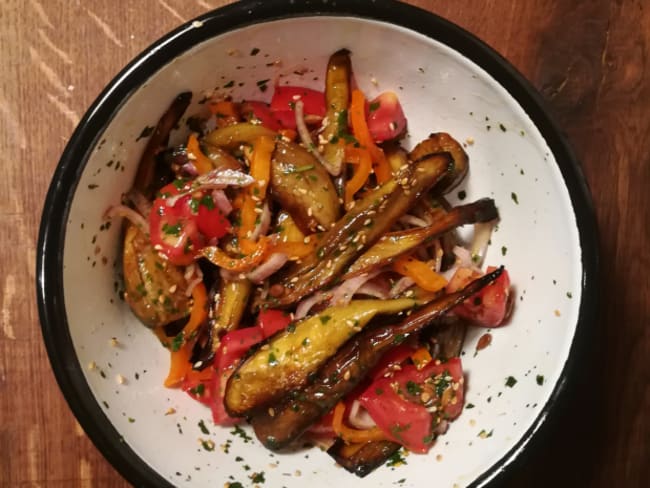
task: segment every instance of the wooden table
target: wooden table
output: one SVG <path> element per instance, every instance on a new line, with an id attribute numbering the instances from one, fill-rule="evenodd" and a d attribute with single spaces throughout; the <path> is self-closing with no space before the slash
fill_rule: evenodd
<path id="1" fill-rule="evenodd" d="M 575 400 L 565 407 L 541 450 L 516 473 L 507 486 L 650 486 L 650 253 L 650 67 L 650 6 L 649 2 L 542 0 L 531 2 L 458 0 L 451 2 L 424 0 L 410 2 L 442 15 L 473 32 L 510 60 L 539 90 L 574 145 L 592 191 L 600 229 L 602 284 L 598 328 L 597 360 L 589 366 L 591 372 L 577 390 Z M 34 294 L 36 236 L 45 193 L 59 157 L 77 122 L 95 97 L 120 68 L 154 40 L 178 24 L 226 2 L 217 0 L 80 0 L 3 0 L 0 9 L 0 151 L 4 175 L 0 180 L 0 273 L 2 310 L 0 337 L 0 486 L 117 487 L 128 486 L 89 441 L 73 417 L 55 382 L 42 342 Z"/>

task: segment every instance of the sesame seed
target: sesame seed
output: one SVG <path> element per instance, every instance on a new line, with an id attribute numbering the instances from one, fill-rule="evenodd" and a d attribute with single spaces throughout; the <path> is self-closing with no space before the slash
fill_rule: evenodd
<path id="1" fill-rule="evenodd" d="M 311 207 L 307 209 L 307 214 L 310 218 L 313 214 L 313 211 Z"/>
<path id="2" fill-rule="evenodd" d="M 274 417 L 275 415 L 275 411 L 272 407 L 268 409 L 268 413 L 270 417 Z"/>
<path id="3" fill-rule="evenodd" d="M 176 409 L 172 407 L 170 407 L 165 413 L 164 415 L 166 416 L 171 415 L 175 413 L 176 413 Z"/>
<path id="4" fill-rule="evenodd" d="M 304 188 L 299 188 L 298 191 L 302 194 L 304 195 L 307 194 L 307 190 Z"/>
<path id="5" fill-rule="evenodd" d="M 311 237 L 308 236 L 304 237 L 303 241 L 306 245 L 307 244 L 310 242 L 310 238 Z"/>
<path id="6" fill-rule="evenodd" d="M 109 342 L 109 344 L 113 347 L 117 347 L 119 343 L 118 344 L 118 340 L 114 337 L 112 337 Z"/>
<path id="7" fill-rule="evenodd" d="M 95 361 L 91 361 L 88 365 L 88 369 L 91 370 L 95 370 L 97 368 L 96 363 Z"/>
<path id="8" fill-rule="evenodd" d="M 431 398 L 431 395 L 427 392 L 426 391 L 422 393 L 420 397 L 420 400 L 424 403 L 428 402 Z"/>
<path id="9" fill-rule="evenodd" d="M 173 285 L 169 287 L 168 292 L 171 294 L 175 293 L 177 289 L 177 285 L 175 284 L 173 284 Z"/>
<path id="10" fill-rule="evenodd" d="M 350 379 L 351 375 L 350 371 L 348 370 L 346 370 L 343 376 L 343 378 L 346 382 L 347 381 Z"/>
<path id="11" fill-rule="evenodd" d="M 123 375 L 119 374 L 117 375 L 116 376 L 116 380 L 118 384 L 122 384 L 121 385 L 126 383 L 126 379 Z"/>

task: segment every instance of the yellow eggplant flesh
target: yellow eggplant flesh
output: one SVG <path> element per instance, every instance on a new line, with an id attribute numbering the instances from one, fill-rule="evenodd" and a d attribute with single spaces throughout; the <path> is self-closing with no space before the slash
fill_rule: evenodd
<path id="1" fill-rule="evenodd" d="M 336 277 L 340 277 L 346 267 L 382 237 L 401 216 L 427 191 L 448 172 L 451 165 L 451 159 L 445 152 L 423 160 L 409 167 L 397 178 L 390 180 L 364 197 L 337 222 L 325 235 L 316 251 L 316 255 L 290 270 L 282 278 L 283 292 L 269 301 L 270 306 L 287 306 L 320 289 L 331 283 Z"/>
<path id="2" fill-rule="evenodd" d="M 189 299 L 186 294 L 187 285 L 182 268 L 173 265 L 163 258 L 154 250 L 148 237 L 134 225 L 127 224 L 124 241 L 123 252 L 123 268 L 125 291 L 124 298 L 137 318 L 144 324 L 151 328 L 161 327 L 169 323 L 189 315 Z"/>
<path id="3" fill-rule="evenodd" d="M 213 336 L 212 349 L 216 352 L 220 343 L 219 338 L 224 334 L 239 327 L 251 294 L 252 284 L 248 279 L 232 280 L 223 279 L 220 284 L 218 297 L 213 308 L 213 315 L 211 323 Z"/>
<path id="4" fill-rule="evenodd" d="M 345 152 L 344 147 L 336 142 L 338 138 L 343 132 L 348 132 L 347 121 L 347 111 L 350 99 L 350 89 L 351 67 L 350 52 L 346 49 L 341 49 L 332 55 L 329 60 L 326 75 L 325 97 L 326 105 L 326 117 L 327 123 L 323 131 L 322 136 L 325 141 L 323 156 L 332 168 L 338 168 L 334 172 L 335 176 L 339 174 L 343 163 Z"/>
<path id="5" fill-rule="evenodd" d="M 223 403 L 231 416 L 244 416 L 280 398 L 293 389 L 301 387 L 307 382 L 309 375 L 313 373 L 326 361 L 352 336 L 362 329 L 376 314 L 393 314 L 414 308 L 416 302 L 411 299 L 398 299 L 394 300 L 362 300 L 354 301 L 345 306 L 331 307 L 318 314 L 292 324 L 285 330 L 275 335 L 240 365 L 228 382 Z"/>
<path id="6" fill-rule="evenodd" d="M 480 222 L 488 222 L 498 218 L 498 212 L 493 200 L 485 198 L 469 204 L 452 208 L 449 212 L 439 212 L 434 222 L 429 226 L 391 233 L 384 236 L 353 263 L 341 279 L 346 279 L 390 264 L 399 257 L 432 240 L 462 225 Z"/>
<path id="7" fill-rule="evenodd" d="M 303 434 L 310 426 L 333 408 L 339 401 L 356 388 L 367 375 L 378 363 L 382 356 L 396 346 L 427 327 L 443 316 L 450 310 L 498 278 L 504 269 L 500 268 L 475 280 L 460 291 L 442 296 L 404 318 L 400 324 L 381 326 L 368 329 L 353 337 L 342 346 L 318 371 L 311 379 L 307 386 L 286 396 L 279 402 L 266 409 L 256 412 L 250 420 L 257 436 L 264 446 L 272 450 L 279 450 L 286 447 Z"/>
<path id="8" fill-rule="evenodd" d="M 204 138 L 204 142 L 216 146 L 227 149 L 235 149 L 242 144 L 252 145 L 257 138 L 263 136 L 272 137 L 276 137 L 277 133 L 261 125 L 246 123 L 240 123 L 216 129 L 208 134 Z"/>
<path id="9" fill-rule="evenodd" d="M 304 234 L 327 230 L 337 221 L 340 215 L 340 204 L 333 184 L 327 171 L 317 159 L 308 151 L 296 144 L 278 139 L 271 163 L 271 193 L 273 197 L 291 216 L 297 225 Z"/>

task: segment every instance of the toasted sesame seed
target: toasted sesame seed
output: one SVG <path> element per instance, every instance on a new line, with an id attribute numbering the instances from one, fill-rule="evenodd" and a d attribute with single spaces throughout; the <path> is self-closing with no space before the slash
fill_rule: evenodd
<path id="1" fill-rule="evenodd" d="M 95 361 L 91 361 L 88 365 L 88 369 L 91 370 L 95 370 L 97 368 L 96 363 Z"/>
<path id="2" fill-rule="evenodd" d="M 348 370 L 346 370 L 343 376 L 343 378 L 346 382 L 347 381 L 350 379 L 351 375 L 350 371 Z"/>
<path id="3" fill-rule="evenodd" d="M 165 413 L 164 415 L 166 416 L 171 415 L 175 413 L 176 413 L 176 409 L 172 407 L 170 407 Z"/>
<path id="4" fill-rule="evenodd" d="M 291 283 L 295 283 L 298 282 L 299 278 L 296 276 L 297 277 L 293 277 L 290 281 Z"/>
<path id="5" fill-rule="evenodd" d="M 109 342 L 109 344 L 113 347 L 117 347 L 119 343 L 118 342 L 117 338 L 113 337 L 112 337 Z"/>
<path id="6" fill-rule="evenodd" d="M 174 284 L 169 287 L 168 292 L 171 294 L 175 293 L 177 289 L 177 285 L 175 284 Z"/>
<path id="7" fill-rule="evenodd" d="M 310 242 L 310 236 L 306 236 L 307 237 L 304 237 L 303 241 L 306 245 L 307 244 Z"/>
<path id="8" fill-rule="evenodd" d="M 270 417 L 274 417 L 275 415 L 275 411 L 272 407 L 268 409 L 268 413 Z"/>
<path id="9" fill-rule="evenodd" d="M 126 379 L 123 375 L 119 374 L 117 375 L 116 376 L 116 380 L 118 384 L 122 384 L 121 385 L 126 383 Z"/>

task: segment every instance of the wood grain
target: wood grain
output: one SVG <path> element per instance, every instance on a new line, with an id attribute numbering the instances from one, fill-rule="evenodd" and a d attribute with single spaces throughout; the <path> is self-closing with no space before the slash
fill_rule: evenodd
<path id="1" fill-rule="evenodd" d="M 646 249 L 650 231 L 650 4 L 628 0 L 576 2 L 549 0 L 530 2 L 457 0 L 453 2 L 420 0 L 409 2 L 450 19 L 480 37 L 508 59 L 538 88 L 553 114 L 574 145 L 593 195 L 600 231 L 602 289 L 597 323 L 591 324 L 598 332 L 594 360 L 544 442 L 544 447 L 506 482 L 506 486 L 650 487 L 650 255 Z M 5 172 L 0 180 L 0 272 L 2 313 L 0 331 L 0 486 L 91 487 L 122 487 L 129 486 L 92 445 L 74 419 L 57 386 L 42 343 L 34 295 L 36 236 L 45 193 L 61 152 L 83 112 L 117 71 L 154 40 L 184 21 L 228 2 L 213 0 L 113 0 L 4 0 L 0 6 L 0 159 Z"/>

